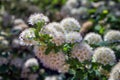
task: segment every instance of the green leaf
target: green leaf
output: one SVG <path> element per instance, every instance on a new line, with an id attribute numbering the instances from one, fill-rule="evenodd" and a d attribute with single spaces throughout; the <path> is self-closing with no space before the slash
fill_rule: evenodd
<path id="1" fill-rule="evenodd" d="M 51 51 L 53 50 L 49 47 L 48 47 L 45 52 L 45 53 L 47 56 L 50 52 Z"/>

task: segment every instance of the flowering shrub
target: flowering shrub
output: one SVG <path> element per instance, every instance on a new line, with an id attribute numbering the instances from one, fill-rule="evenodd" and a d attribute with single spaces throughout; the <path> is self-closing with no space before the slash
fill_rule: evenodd
<path id="1" fill-rule="evenodd" d="M 120 11 L 119 7 L 120 0 L 51 0 L 0 0 L 1 4 L 0 11 L 0 80 L 119 80 L 120 78 L 119 72 L 120 50 Z"/>
<path id="2" fill-rule="evenodd" d="M 101 46 L 106 46 L 112 44 L 114 44 L 114 42 L 110 42 L 103 45 L 101 44 L 105 42 L 103 41 L 101 36 L 95 33 L 90 33 L 85 36 L 85 38 L 84 39 L 80 33 L 80 27 L 81 29 L 79 22 L 73 18 L 67 18 L 63 19 L 60 23 L 58 22 L 54 22 L 48 23 L 49 20 L 47 16 L 37 13 L 39 14 L 35 14 L 31 15 L 28 21 L 32 26 L 35 26 L 33 28 L 29 28 L 25 30 L 21 33 L 19 37 L 21 42 L 25 45 L 29 46 L 33 45 L 34 49 L 35 50 L 33 50 L 37 58 L 39 59 L 43 66 L 52 70 L 59 72 L 60 73 L 69 74 L 72 76 L 69 76 L 70 80 L 93 80 L 98 79 L 103 80 L 103 79 L 107 80 L 108 78 L 109 73 L 108 73 L 110 69 L 116 62 L 116 56 L 113 50 L 107 47 L 98 47 Z M 28 60 L 25 65 L 26 65 L 30 62 Z M 104 73 L 105 71 L 106 73 L 106 74 Z"/>

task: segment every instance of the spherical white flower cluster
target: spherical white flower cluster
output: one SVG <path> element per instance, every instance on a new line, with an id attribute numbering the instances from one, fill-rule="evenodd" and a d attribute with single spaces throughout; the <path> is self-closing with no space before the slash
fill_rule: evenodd
<path id="1" fill-rule="evenodd" d="M 65 35 L 64 34 L 60 32 L 56 32 L 54 36 L 51 37 L 53 37 L 51 41 L 57 45 L 55 46 L 59 46 L 62 45 L 65 41 Z"/>
<path id="2" fill-rule="evenodd" d="M 48 23 L 50 24 L 46 25 L 45 29 L 46 27 L 45 31 L 47 28 L 48 32 L 49 30 L 54 31 L 54 30 L 60 32 L 64 33 L 65 31 L 63 27 L 60 23 L 56 22 L 51 22 L 53 23 Z M 45 32 L 47 32 L 46 30 Z"/>
<path id="3" fill-rule="evenodd" d="M 115 63 L 116 59 L 114 52 L 114 51 L 109 48 L 105 47 L 101 47 L 97 48 L 94 52 L 93 57 L 93 62 L 97 62 L 102 64 L 105 65 L 110 64 L 110 65 Z"/>
<path id="4" fill-rule="evenodd" d="M 35 38 L 35 32 L 34 34 L 35 29 L 33 28 L 27 28 L 29 29 L 25 29 L 20 35 L 19 38 L 21 42 L 19 43 L 22 45 L 33 45 L 33 43 L 36 42 L 32 39 Z"/>
<path id="5" fill-rule="evenodd" d="M 120 62 L 117 62 L 119 63 L 115 65 L 112 70 L 110 74 L 110 76 L 109 80 L 120 80 Z"/>
<path id="6" fill-rule="evenodd" d="M 52 38 L 52 40 L 51 41 L 57 45 L 55 46 L 59 46 L 62 45 L 65 41 L 65 37 L 64 32 L 65 32 L 63 27 L 58 23 L 57 22 L 54 22 L 50 23 L 44 27 L 43 28 L 41 32 L 41 33 L 45 34 L 49 34 Z"/>
<path id="7" fill-rule="evenodd" d="M 120 31 L 115 30 L 111 30 L 109 31 L 105 34 L 104 39 L 105 41 L 109 41 L 120 40 Z"/>
<path id="8" fill-rule="evenodd" d="M 94 44 L 98 43 L 102 41 L 102 38 L 99 34 L 91 32 L 92 33 L 88 33 L 84 38 L 84 41 L 85 39 L 88 43 L 89 44 Z"/>
<path id="9" fill-rule="evenodd" d="M 85 43 L 81 43 L 79 44 L 75 44 L 72 50 L 72 52 L 71 52 L 73 57 L 76 58 L 81 62 L 85 61 L 86 60 L 90 60 L 92 57 L 93 53 L 89 45 Z"/>
<path id="10" fill-rule="evenodd" d="M 69 43 L 81 42 L 82 38 L 81 34 L 78 32 L 68 32 L 70 33 L 66 34 L 66 42 Z"/>
<path id="11" fill-rule="evenodd" d="M 67 18 L 66 18 L 61 21 L 61 25 L 63 26 L 66 32 L 77 31 L 79 31 L 81 26 L 80 25 L 78 21 L 73 18 L 69 18 L 71 17 Z"/>
<path id="12" fill-rule="evenodd" d="M 28 22 L 30 23 L 28 24 L 34 25 L 38 23 L 38 22 L 42 22 L 46 23 L 50 21 L 49 20 L 48 17 L 44 15 L 41 13 L 42 14 L 36 13 L 30 16 Z"/>
<path id="13" fill-rule="evenodd" d="M 44 26 L 41 32 L 41 33 L 54 35 L 56 32 L 60 32 L 64 34 L 65 32 L 64 28 L 63 27 L 60 23 L 54 22 L 47 24 L 45 27 Z"/>
<path id="14" fill-rule="evenodd" d="M 41 64 L 42 62 L 44 66 L 53 70 L 57 70 L 59 72 L 63 73 L 68 72 L 69 66 L 69 65 L 65 63 L 65 56 L 63 52 L 61 51 L 57 53 L 56 53 L 53 51 L 52 51 L 47 55 L 44 54 L 46 47 L 44 46 L 36 46 L 34 50 L 34 51 L 36 55 L 41 61 Z"/>
<path id="15" fill-rule="evenodd" d="M 25 69 L 26 68 L 34 66 L 39 66 L 37 59 L 33 58 L 28 59 L 24 64 Z"/>

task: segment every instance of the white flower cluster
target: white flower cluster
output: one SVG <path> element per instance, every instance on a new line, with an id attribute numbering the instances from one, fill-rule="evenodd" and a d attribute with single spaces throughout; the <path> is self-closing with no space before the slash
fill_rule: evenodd
<path id="1" fill-rule="evenodd" d="M 79 34 L 80 26 L 80 25 L 78 21 L 73 18 L 66 18 L 62 20 L 61 23 L 54 22 L 50 23 L 44 27 L 43 28 L 41 32 L 41 33 L 48 34 L 54 38 L 52 40 L 50 40 L 58 46 L 62 45 L 64 42 L 70 43 L 79 42 L 82 40 L 82 37 L 80 33 Z"/>
<path id="2" fill-rule="evenodd" d="M 49 22 L 49 21 L 48 17 L 44 15 L 41 13 L 42 14 L 36 13 L 34 14 L 29 17 L 28 23 L 32 25 L 34 25 L 39 22 L 44 22 L 45 23 Z"/>
<path id="3" fill-rule="evenodd" d="M 47 24 L 43 26 L 42 27 L 40 33 L 41 34 L 47 34 L 52 37 L 51 42 L 56 44 L 56 46 L 60 46 L 65 43 L 78 43 L 73 47 L 72 51 L 72 55 L 73 57 L 78 59 L 81 63 L 82 62 L 86 60 L 90 60 L 92 56 L 92 52 L 93 53 L 89 45 L 86 44 L 81 42 L 82 41 L 82 37 L 80 33 L 79 32 L 81 26 L 80 25 L 78 21 L 73 18 L 67 18 L 63 19 L 60 23 L 54 22 Z M 69 68 L 69 64 L 66 63 L 66 59 L 65 55 L 66 56 L 62 51 L 61 49 L 59 52 L 55 53 L 54 50 L 51 50 L 48 55 L 45 54 L 46 48 L 47 50 L 47 45 L 45 46 L 46 45 L 42 45 L 40 46 L 35 46 L 34 49 L 35 55 L 39 58 L 41 62 L 44 66 L 53 70 L 57 70 L 59 72 L 64 73 L 68 72 Z M 36 37 L 35 34 L 35 29 L 30 28 L 28 29 L 27 29 L 20 34 L 20 39 L 24 42 L 26 43 L 24 44 L 28 44 L 32 45 L 36 43 L 37 42 L 33 39 Z M 31 24 L 35 24 L 40 21 L 43 20 L 47 22 L 44 17 L 44 15 L 42 15 L 43 16 L 38 18 L 36 17 L 41 15 L 41 14 L 37 14 L 35 15 L 30 17 L 29 22 L 31 22 Z M 36 63 L 36 61 L 32 59 L 33 60 L 28 60 L 25 64 L 25 66 L 29 66 L 30 65 L 34 62 Z M 32 20 L 34 21 L 31 21 Z"/>
<path id="4" fill-rule="evenodd" d="M 115 30 L 111 30 L 109 31 L 105 34 L 104 39 L 105 41 L 109 41 L 120 40 L 120 31 Z"/>
<path id="5" fill-rule="evenodd" d="M 65 56 L 63 52 L 61 51 L 57 53 L 56 53 L 53 51 L 52 51 L 47 55 L 44 54 L 46 47 L 44 46 L 36 46 L 34 50 L 34 51 L 36 55 L 41 61 L 41 64 L 42 62 L 44 66 L 53 70 L 57 70 L 59 72 L 63 73 L 68 72 L 69 66 L 69 65 L 65 63 Z"/>
<path id="6" fill-rule="evenodd" d="M 61 24 L 64 28 L 66 32 L 77 31 L 79 31 L 81 26 L 80 25 L 78 21 L 73 18 L 66 18 L 62 20 L 61 23 Z"/>
<path id="7" fill-rule="evenodd" d="M 94 44 L 98 43 L 102 41 L 102 38 L 99 34 L 91 32 L 92 33 L 88 33 L 84 38 L 84 41 L 85 39 L 88 43 L 89 44 Z"/>
<path id="8" fill-rule="evenodd" d="M 115 65 L 112 70 L 110 74 L 110 76 L 109 80 L 120 80 L 120 62 L 117 62 L 119 63 Z"/>
<path id="9" fill-rule="evenodd" d="M 28 59 L 24 64 L 24 67 L 27 68 L 34 66 L 39 66 L 37 59 L 33 58 Z"/>
<path id="10" fill-rule="evenodd" d="M 62 45 L 65 41 L 65 37 L 64 32 L 65 32 L 63 27 L 58 23 L 57 22 L 54 22 L 50 23 L 44 27 L 43 28 L 41 32 L 41 33 L 48 34 L 51 36 L 52 36 L 52 40 L 51 41 L 57 45 L 55 46 L 59 46 Z"/>
<path id="11" fill-rule="evenodd" d="M 109 48 L 105 47 L 101 47 L 97 48 L 94 52 L 93 57 L 93 62 L 97 62 L 102 64 L 105 65 L 110 64 L 114 64 L 116 60 L 116 58 L 114 52 L 114 51 Z"/>
<path id="12" fill-rule="evenodd" d="M 70 33 L 66 34 L 66 43 L 70 43 L 81 42 L 82 41 L 82 37 L 80 33 L 78 32 L 68 32 Z"/>
<path id="13" fill-rule="evenodd" d="M 25 29 L 20 35 L 19 38 L 21 42 L 19 43 L 22 45 L 33 45 L 33 43 L 36 42 L 32 39 L 35 38 L 35 32 L 34 34 L 35 29 L 33 28 L 27 28 L 29 29 Z"/>
<path id="14" fill-rule="evenodd" d="M 74 45 L 73 50 L 72 48 L 72 52 L 71 52 L 73 57 L 76 58 L 81 62 L 82 62 L 86 60 L 90 60 L 92 57 L 93 53 L 89 45 L 85 43 L 82 43 Z"/>

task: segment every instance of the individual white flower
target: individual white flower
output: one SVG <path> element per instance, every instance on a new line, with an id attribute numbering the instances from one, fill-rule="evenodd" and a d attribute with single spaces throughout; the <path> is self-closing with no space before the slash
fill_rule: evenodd
<path id="1" fill-rule="evenodd" d="M 89 33 L 84 37 L 84 41 L 85 39 L 88 43 L 89 44 L 94 44 L 98 43 L 102 41 L 102 37 L 98 34 L 93 32 Z"/>
<path id="2" fill-rule="evenodd" d="M 26 68 L 34 66 L 39 66 L 37 59 L 33 58 L 28 59 L 24 64 L 25 69 Z"/>
<path id="3" fill-rule="evenodd" d="M 20 35 L 19 38 L 21 42 L 20 43 L 20 44 L 25 45 L 32 45 L 36 42 L 33 40 L 35 37 L 35 32 L 34 34 L 35 29 L 33 28 L 27 28 L 29 29 L 25 29 Z"/>
<path id="4" fill-rule="evenodd" d="M 61 25 L 63 26 L 66 32 L 77 31 L 79 31 L 81 26 L 80 25 L 78 21 L 73 18 L 69 18 L 71 17 L 67 18 L 66 18 L 61 21 Z"/>
<path id="5" fill-rule="evenodd" d="M 114 52 L 114 51 L 107 47 L 101 47 L 97 48 L 94 52 L 93 58 L 93 62 L 97 62 L 102 64 L 105 65 L 110 64 L 110 65 L 115 63 L 116 59 Z"/>
<path id="6" fill-rule="evenodd" d="M 15 66 L 19 68 L 22 68 L 23 63 L 23 59 L 19 58 L 15 58 L 11 60 L 10 64 Z"/>
<path id="7" fill-rule="evenodd" d="M 69 43 L 81 42 L 82 38 L 81 34 L 78 32 L 70 32 L 66 34 L 66 42 Z"/>
<path id="8" fill-rule="evenodd" d="M 28 23 L 29 21 L 29 24 L 33 25 L 38 23 L 39 22 L 44 22 L 46 25 L 47 21 L 48 23 L 49 21 L 48 17 L 44 15 L 41 13 L 34 13 L 36 14 L 32 14 L 29 18 Z"/>
<path id="9" fill-rule="evenodd" d="M 110 74 L 110 76 L 109 80 L 120 80 L 120 62 L 117 62 L 119 63 L 115 65 L 112 70 Z"/>
<path id="10" fill-rule="evenodd" d="M 1 57 L 0 58 L 0 66 L 4 64 L 7 64 L 8 62 L 7 58 Z"/>
<path id="11" fill-rule="evenodd" d="M 48 55 L 45 55 L 44 51 L 45 53 L 46 47 L 45 46 L 35 46 L 34 51 L 36 56 L 40 59 L 41 62 L 45 67 L 52 69 L 52 70 L 57 70 L 58 72 L 65 73 L 65 72 L 68 72 L 68 70 L 66 70 L 67 68 L 61 68 L 64 67 L 64 65 L 66 65 L 66 62 L 65 62 L 65 56 L 62 51 L 61 51 L 57 53 L 54 52 L 54 51 L 51 51 Z M 63 70 L 63 69 L 65 69 Z M 63 72 L 62 71 L 63 71 Z"/>
<path id="12" fill-rule="evenodd" d="M 107 32 L 104 37 L 104 41 L 109 41 L 120 40 L 120 31 L 115 30 L 111 30 Z"/>
<path id="13" fill-rule="evenodd" d="M 76 58 L 81 62 L 85 61 L 86 60 L 90 60 L 92 58 L 93 52 L 91 49 L 91 48 L 88 44 L 84 43 L 79 43 L 81 44 L 75 44 L 73 48 L 71 54 L 72 52 L 72 57 Z"/>

